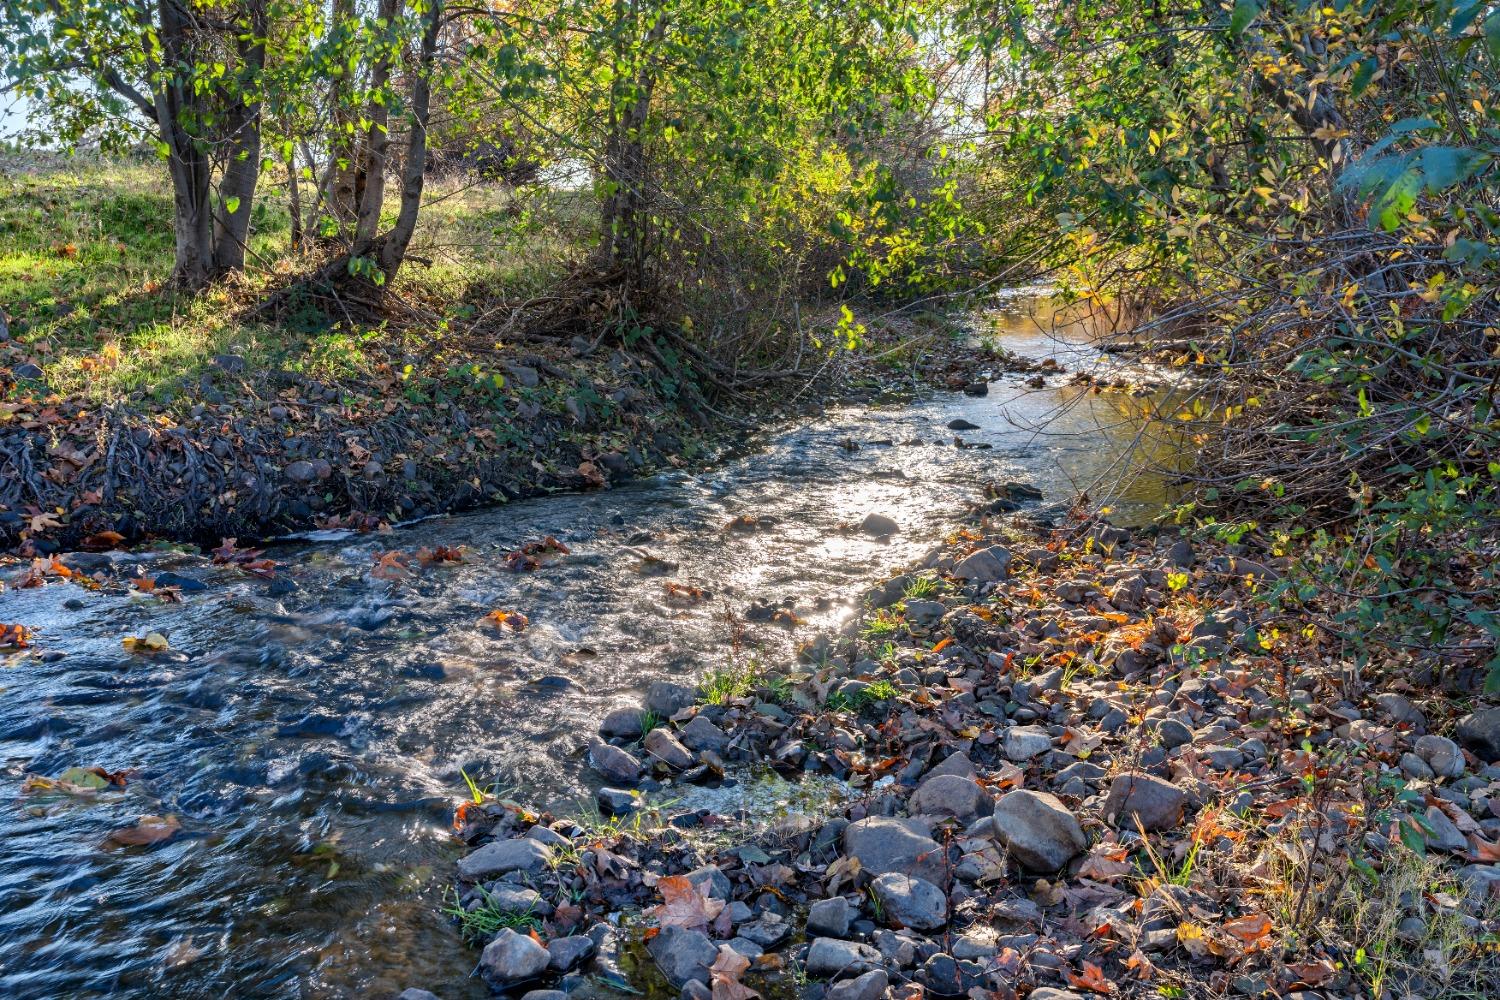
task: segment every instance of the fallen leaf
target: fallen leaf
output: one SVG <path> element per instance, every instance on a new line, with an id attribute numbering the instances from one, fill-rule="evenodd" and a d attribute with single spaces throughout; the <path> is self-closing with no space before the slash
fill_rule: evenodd
<path id="1" fill-rule="evenodd" d="M 496 609 L 488 613 L 481 621 L 492 623 L 501 630 L 516 633 L 524 631 L 529 624 L 529 617 L 519 612 Z"/>
<path id="2" fill-rule="evenodd" d="M 704 929 L 726 906 L 724 901 L 713 898 L 684 876 L 669 876 L 658 881 L 657 888 L 665 902 L 648 910 L 648 915 L 654 916 L 661 927 L 678 926 L 690 929 Z"/>
<path id="3" fill-rule="evenodd" d="M 105 845 L 126 846 L 145 846 L 171 839 L 181 828 L 181 822 L 174 815 L 162 816 L 147 815 L 142 817 L 135 826 L 113 831 L 106 839 Z"/>
<path id="4" fill-rule="evenodd" d="M 1100 966 L 1084 960 L 1082 974 L 1069 972 L 1067 978 L 1070 984 L 1075 987 L 1106 994 L 1113 993 L 1117 988 L 1116 984 L 1104 975 Z"/>
<path id="5" fill-rule="evenodd" d="M 1228 921 L 1222 925 L 1223 929 L 1237 939 L 1248 946 L 1256 945 L 1268 936 L 1274 926 L 1273 920 L 1263 914 L 1251 914 Z"/>
<path id="6" fill-rule="evenodd" d="M 713 1000 L 748 1000 L 760 996 L 757 992 L 744 985 L 739 979 L 749 967 L 750 960 L 726 945 L 720 945 L 718 956 L 709 970 Z"/>

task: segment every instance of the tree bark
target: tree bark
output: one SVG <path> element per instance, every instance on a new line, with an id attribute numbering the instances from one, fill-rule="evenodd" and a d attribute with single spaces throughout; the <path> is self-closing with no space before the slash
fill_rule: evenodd
<path id="1" fill-rule="evenodd" d="M 414 233 L 424 188 L 427 151 L 427 129 L 430 115 L 431 81 L 443 11 L 443 0 L 430 0 L 416 71 L 412 86 L 410 129 L 402 178 L 401 202 L 397 218 L 390 234 L 383 240 L 380 250 L 379 264 L 388 285 L 395 277 L 404 259 Z"/>
<path id="2" fill-rule="evenodd" d="M 360 202 L 353 245 L 352 257 L 363 256 L 370 248 L 377 231 L 385 194 L 386 166 L 389 144 L 389 122 L 388 99 L 373 99 L 369 104 L 366 115 L 370 122 L 365 141 L 365 183 Z M 388 33 L 372 70 L 370 85 L 372 94 L 382 98 L 389 81 L 395 56 L 393 49 L 394 22 L 401 15 L 403 0 L 380 0 L 379 15 Z"/>

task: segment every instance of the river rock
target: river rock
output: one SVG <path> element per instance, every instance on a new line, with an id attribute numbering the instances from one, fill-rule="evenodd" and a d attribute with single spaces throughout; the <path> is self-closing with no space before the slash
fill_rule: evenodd
<path id="1" fill-rule="evenodd" d="M 927 772 L 927 778 L 943 775 L 955 775 L 971 778 L 977 778 L 977 770 L 969 757 L 961 750 L 950 755 Z"/>
<path id="2" fill-rule="evenodd" d="M 947 425 L 948 429 L 957 431 L 974 430 L 981 429 L 980 426 L 962 418 L 956 418 L 949 421 Z"/>
<path id="3" fill-rule="evenodd" d="M 694 703 L 696 699 L 694 689 L 668 681 L 654 681 L 648 686 L 644 702 L 646 709 L 663 718 L 668 718 Z"/>
<path id="4" fill-rule="evenodd" d="M 479 965 L 484 978 L 496 989 L 505 990 L 541 975 L 549 966 L 551 957 L 548 951 L 534 939 L 509 928 L 502 928 L 482 952 Z"/>
<path id="5" fill-rule="evenodd" d="M 663 974 L 674 987 L 680 989 L 689 981 L 696 980 L 706 984 L 709 980 L 709 969 L 717 958 L 718 948 L 706 934 L 679 926 L 671 925 L 661 929 L 648 943 L 648 951 Z"/>
<path id="6" fill-rule="evenodd" d="M 884 969 L 876 969 L 854 978 L 831 985 L 826 994 L 826 1000 L 881 1000 L 890 986 L 888 976 Z"/>
<path id="7" fill-rule="evenodd" d="M 602 787 L 595 792 L 594 798 L 601 811 L 609 815 L 624 815 L 634 810 L 637 799 L 629 790 L 606 787 Z"/>
<path id="8" fill-rule="evenodd" d="M 512 840 L 497 841 L 486 844 L 458 861 L 458 872 L 462 879 L 473 881 L 489 880 L 514 871 L 537 875 L 547 867 L 550 851 L 538 841 L 526 837 Z"/>
<path id="9" fill-rule="evenodd" d="M 648 759 L 660 762 L 675 770 L 685 770 L 696 764 L 696 758 L 668 730 L 658 727 L 647 734 L 643 742 Z"/>
<path id="10" fill-rule="evenodd" d="M 971 820 L 992 807 L 993 801 L 989 793 L 970 778 L 952 774 L 940 774 L 925 779 L 908 801 L 908 810 L 915 814 L 950 816 L 963 821 Z"/>
<path id="11" fill-rule="evenodd" d="M 1469 847 L 1468 841 L 1453 821 L 1440 807 L 1433 805 L 1427 808 L 1425 815 L 1428 830 L 1424 831 L 1424 836 L 1429 847 L 1453 853 L 1465 853 Z"/>
<path id="12" fill-rule="evenodd" d="M 953 576 L 980 584 L 998 582 L 1006 577 L 1011 556 L 1010 552 L 1002 546 L 995 545 L 970 554 L 956 564 L 951 572 Z"/>
<path id="13" fill-rule="evenodd" d="M 894 925 L 921 931 L 935 930 L 947 924 L 947 898 L 940 888 L 925 880 L 895 873 L 888 873 L 873 879 L 871 889 L 881 906 L 885 919 Z"/>
<path id="14" fill-rule="evenodd" d="M 489 908 L 513 915 L 525 915 L 538 911 L 545 905 L 542 897 L 537 891 L 528 887 L 502 882 L 494 882 L 484 893 L 484 900 Z"/>
<path id="15" fill-rule="evenodd" d="M 1464 773 L 1465 761 L 1461 750 L 1455 742 L 1445 737 L 1428 734 L 1417 739 L 1414 746 L 1414 752 L 1431 767 L 1435 774 L 1440 777 L 1459 777 Z"/>
<path id="16" fill-rule="evenodd" d="M 684 745 L 694 751 L 706 751 L 721 752 L 728 743 L 728 735 L 704 715 L 697 715 L 680 732 L 679 738 Z"/>
<path id="17" fill-rule="evenodd" d="M 1049 987 L 1040 987 L 1029 994 L 1028 1000 L 1086 1000 L 1083 996 L 1073 991 Z"/>
<path id="18" fill-rule="evenodd" d="M 873 876 L 894 872 L 925 879 L 936 884 L 943 883 L 946 865 L 943 849 L 930 835 L 930 826 L 916 818 L 870 817 L 852 823 L 844 830 L 843 841 L 845 853 L 859 859 L 862 870 Z"/>
<path id="19" fill-rule="evenodd" d="M 1045 728 L 1040 726 L 1015 726 L 1005 730 L 1003 741 L 1003 751 L 1007 759 L 1019 763 L 1023 763 L 1052 749 L 1052 738 Z"/>
<path id="20" fill-rule="evenodd" d="M 437 995 L 423 989 L 413 987 L 405 989 L 397 995 L 396 1000 L 439 1000 Z"/>
<path id="21" fill-rule="evenodd" d="M 1455 733 L 1456 741 L 1471 750 L 1482 760 L 1488 763 L 1500 762 L 1500 707 L 1492 707 L 1470 713 L 1459 720 Z"/>
<path id="22" fill-rule="evenodd" d="M 1036 873 L 1056 872 L 1087 847 L 1088 841 L 1076 817 L 1059 799 L 1048 793 L 1017 789 L 1004 794 L 996 805 L 992 822 L 995 835 L 1024 869 Z"/>
<path id="23" fill-rule="evenodd" d="M 587 959 L 595 952 L 596 944 L 592 938 L 581 934 L 553 939 L 547 943 L 546 948 L 550 956 L 549 968 L 554 972 L 564 973 L 570 971 Z"/>
<path id="24" fill-rule="evenodd" d="M 641 736 L 645 712 L 638 708 L 619 708 L 608 713 L 599 728 L 600 735 L 607 739 L 616 738 L 635 738 Z"/>
<path id="25" fill-rule="evenodd" d="M 834 896 L 829 898 L 813 902 L 809 908 L 806 923 L 806 931 L 809 936 L 819 936 L 843 938 L 848 935 L 851 918 L 851 906 L 845 896 Z"/>
<path id="26" fill-rule="evenodd" d="M 283 474 L 291 481 L 297 483 L 308 483 L 316 478 L 316 471 L 311 462 L 299 460 L 287 464 L 283 469 Z"/>
<path id="27" fill-rule="evenodd" d="M 1407 697 L 1395 692 L 1383 692 L 1375 697 L 1375 702 L 1382 712 L 1394 722 L 1415 725 L 1425 725 L 1425 716 Z"/>
<path id="28" fill-rule="evenodd" d="M 1138 822 L 1146 831 L 1172 829 L 1182 821 L 1187 799 L 1185 793 L 1165 780 L 1140 772 L 1127 772 L 1117 777 L 1112 783 L 1102 814 L 1120 829 L 1135 830 Z"/>
<path id="29" fill-rule="evenodd" d="M 882 967 L 882 955 L 871 946 L 855 942 L 826 937 L 814 939 L 809 949 L 806 961 L 806 972 L 810 977 L 823 979 L 855 977 Z"/>
<path id="30" fill-rule="evenodd" d="M 596 741 L 590 748 L 588 755 L 589 766 L 611 782 L 628 785 L 636 783 L 640 779 L 643 768 L 641 761 L 627 751 L 603 742 Z"/>
<path id="31" fill-rule="evenodd" d="M 899 529 L 899 525 L 891 517 L 873 512 L 866 515 L 860 525 L 860 530 L 867 534 L 882 537 L 895 534 Z"/>

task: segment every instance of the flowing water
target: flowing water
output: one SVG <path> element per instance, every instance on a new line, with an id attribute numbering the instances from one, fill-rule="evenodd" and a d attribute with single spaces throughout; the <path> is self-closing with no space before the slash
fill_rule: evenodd
<path id="1" fill-rule="evenodd" d="M 848 407 L 764 438 L 703 474 L 669 473 L 605 492 L 547 497 L 369 535 L 278 544 L 276 584 L 179 554 L 121 557 L 207 583 L 177 604 L 56 584 L 0 594 L 0 621 L 26 623 L 52 658 L 12 657 L 0 679 L 0 778 L 8 798 L 0 818 L 0 997 L 379 997 L 416 984 L 447 998 L 488 995 L 471 971 L 475 956 L 437 911 L 456 850 L 447 828 L 467 775 L 514 789 L 517 797 L 562 809 L 589 791 L 580 751 L 606 711 L 632 702 L 658 676 L 690 682 L 731 655 L 725 610 L 741 615 L 754 601 L 788 605 L 805 622 L 798 635 L 838 624 L 864 586 L 926 552 L 988 481 L 1029 481 L 1057 501 L 1113 471 L 1134 439 L 1138 399 L 1061 386 L 1027 389 L 1024 376 L 1003 375 L 979 398 L 943 393 L 896 407 Z M 1069 370 L 1106 363 L 1089 347 L 1053 339 L 1025 296 L 1006 299 L 983 321 L 1009 350 L 1034 357 L 1054 354 Z M 132 771 L 127 787 L 84 798 L 21 793 L 26 775 L 56 776 L 73 765 Z M 406 582 L 371 577 L 377 551 L 463 545 L 464 563 L 427 568 Z M 149 814 L 178 816 L 183 832 L 152 847 L 108 848 L 105 837 Z M 505 553 L 550 534 L 572 549 L 531 573 L 510 573 Z M 1118 514 L 1140 513 L 1161 501 L 1160 482 L 1137 479 L 1114 504 Z M 144 658 L 123 651 L 122 636 L 165 632 L 176 653 Z M 893 516 L 901 530 L 887 541 L 846 530 L 870 511 Z M 495 608 L 525 613 L 531 627 L 511 635 L 480 619 Z M 791 639 L 779 625 L 757 624 L 750 635 L 777 654 Z M 701 587 L 709 596 L 695 605 L 668 599 L 665 580 Z M 990 448 L 958 448 L 946 423 L 958 417 L 980 426 L 958 436 Z M 723 530 L 743 514 L 759 520 L 753 530 Z"/>

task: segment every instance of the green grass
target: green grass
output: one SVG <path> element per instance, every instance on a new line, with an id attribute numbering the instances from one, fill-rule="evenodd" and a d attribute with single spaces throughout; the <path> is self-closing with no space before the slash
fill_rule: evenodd
<path id="1" fill-rule="evenodd" d="M 930 577 L 916 577 L 906 588 L 904 594 L 904 600 L 917 600 L 929 598 L 937 593 L 939 588 L 936 580 Z"/>
<path id="2" fill-rule="evenodd" d="M 500 929 L 527 930 L 541 927 L 541 920 L 531 912 L 519 913 L 500 909 L 481 887 L 480 892 L 484 900 L 483 905 L 472 910 L 464 909 L 456 890 L 452 891 L 448 904 L 444 906 L 442 912 L 458 921 L 463 935 L 471 941 L 486 941 L 494 936 Z"/>
<path id="3" fill-rule="evenodd" d="M 388 330 L 332 330 L 325 318 L 311 314 L 274 326 L 241 318 L 268 288 L 310 268 L 316 261 L 291 252 L 287 198 L 278 178 L 263 178 L 256 200 L 245 275 L 195 297 L 168 290 L 174 247 L 170 188 L 161 164 L 153 160 L 109 160 L 42 153 L 0 153 L 0 302 L 8 312 L 12 336 L 36 354 L 51 390 L 100 402 L 139 392 L 166 402 L 184 379 L 196 384 L 217 354 L 240 354 L 251 372 L 276 367 L 330 379 L 369 372 L 367 348 L 376 337 L 389 349 L 406 349 L 430 340 L 431 329 L 399 336 Z M 410 259 L 397 281 L 397 291 L 448 317 L 462 313 L 471 294 L 522 297 L 551 286 L 593 237 L 586 193 L 546 191 L 513 192 L 496 185 L 431 180 Z M 386 212 L 396 211 L 394 190 Z"/>
<path id="4" fill-rule="evenodd" d="M 700 700 L 709 705 L 722 705 L 736 699 L 747 697 L 753 693 L 761 678 L 761 671 L 757 663 L 752 662 L 742 665 L 733 664 L 711 671 L 699 685 Z"/>
<path id="5" fill-rule="evenodd" d="M 867 621 L 862 633 L 867 639 L 876 640 L 886 639 L 898 633 L 902 626 L 901 619 L 883 609 Z"/>

